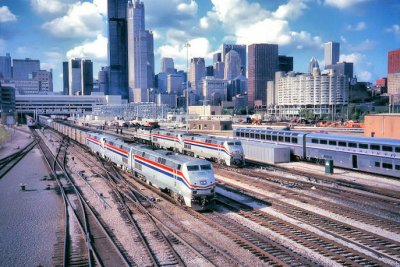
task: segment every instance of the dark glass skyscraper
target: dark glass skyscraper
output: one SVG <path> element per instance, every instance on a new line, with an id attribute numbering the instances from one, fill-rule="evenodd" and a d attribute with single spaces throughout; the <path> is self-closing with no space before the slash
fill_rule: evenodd
<path id="1" fill-rule="evenodd" d="M 127 0 L 108 0 L 108 25 L 109 29 L 108 34 L 109 39 L 108 48 L 109 72 L 109 85 L 107 94 L 112 95 L 120 95 L 124 99 L 128 99 L 128 70 L 127 25 Z"/>
<path id="2" fill-rule="evenodd" d="M 275 74 L 278 70 L 279 65 L 278 52 L 278 45 L 272 44 L 253 44 L 248 47 L 248 58 L 249 62 L 248 67 L 248 103 L 250 107 L 254 107 L 255 100 L 262 100 L 263 103 L 266 103 L 267 91 L 267 81 L 274 81 Z"/>

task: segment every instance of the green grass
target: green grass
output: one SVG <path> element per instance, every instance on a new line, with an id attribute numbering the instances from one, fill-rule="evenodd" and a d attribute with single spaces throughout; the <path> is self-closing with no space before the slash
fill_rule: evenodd
<path id="1" fill-rule="evenodd" d="M 8 139 L 9 135 L 9 133 L 5 130 L 4 126 L 0 126 L 0 143 L 2 143 L 6 140 Z"/>

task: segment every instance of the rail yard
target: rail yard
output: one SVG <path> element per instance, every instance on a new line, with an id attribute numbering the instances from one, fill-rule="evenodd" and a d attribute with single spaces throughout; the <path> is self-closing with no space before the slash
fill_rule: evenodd
<path id="1" fill-rule="evenodd" d="M 56 193 L 62 199 L 63 207 L 61 226 L 54 246 L 53 265 L 66 266 L 241 266 L 400 266 L 400 183 L 395 172 L 391 176 L 341 169 L 333 175 L 321 173 L 322 166 L 304 162 L 278 164 L 244 163 L 240 139 L 216 138 L 158 129 L 154 134 L 140 130 L 126 130 L 123 136 L 102 130 L 88 129 L 65 122 L 48 120 L 43 116 L 40 127 L 30 129 L 31 140 L 17 151 L 0 160 L 1 179 L 7 179 L 7 173 L 13 168 L 20 168 L 19 161 L 31 152 L 33 147 L 40 148 Z M 393 144 L 393 154 L 399 146 L 398 142 Z M 145 139 L 138 138 L 140 133 Z M 394 156 L 393 171 L 396 163 Z"/>

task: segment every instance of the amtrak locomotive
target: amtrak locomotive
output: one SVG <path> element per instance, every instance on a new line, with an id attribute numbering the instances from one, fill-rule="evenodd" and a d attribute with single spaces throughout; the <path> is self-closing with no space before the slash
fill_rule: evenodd
<path id="1" fill-rule="evenodd" d="M 373 138 L 358 136 L 340 135 L 313 133 L 272 130 L 245 128 L 239 128 L 234 131 L 234 138 L 238 140 L 242 139 L 251 140 L 268 143 L 272 143 L 290 147 L 292 156 L 305 160 L 318 161 L 328 160 L 333 160 L 335 166 L 377 174 L 386 175 L 400 178 L 400 140 L 381 138 Z"/>
<path id="2" fill-rule="evenodd" d="M 196 210 L 206 210 L 211 208 L 214 204 L 216 183 L 212 166 L 208 161 L 174 153 L 169 151 L 161 150 L 154 150 L 150 147 L 143 145 L 131 145 L 116 137 L 115 136 L 87 131 L 79 128 L 54 121 L 45 116 L 40 116 L 39 120 L 42 125 L 46 125 L 56 130 L 74 140 L 86 146 L 94 153 L 112 162 L 119 167 L 124 170 L 134 174 L 150 184 L 171 195 L 180 203 Z"/>
<path id="3" fill-rule="evenodd" d="M 144 128 L 138 128 L 134 134 L 135 138 L 139 141 L 152 144 L 153 146 L 170 150 L 187 155 L 195 157 L 200 157 L 230 166 L 243 166 L 245 162 L 244 157 L 244 152 L 240 141 L 221 137 L 213 137 L 195 134 L 188 134 L 183 132 L 179 132 L 167 130 Z"/>

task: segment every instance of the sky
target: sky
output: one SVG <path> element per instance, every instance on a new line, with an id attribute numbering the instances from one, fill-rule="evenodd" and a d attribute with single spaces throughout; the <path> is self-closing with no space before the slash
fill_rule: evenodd
<path id="1" fill-rule="evenodd" d="M 331 41 L 340 42 L 341 61 L 353 62 L 355 73 L 360 81 L 374 81 L 379 78 L 387 76 L 387 55 L 388 51 L 400 48 L 400 1 L 396 0 L 141 0 L 145 3 L 146 27 L 154 32 L 155 72 L 159 73 L 160 57 L 173 57 L 178 69 L 186 70 L 186 49 L 183 44 L 190 42 L 189 57 L 205 57 L 207 66 L 212 64 L 212 54 L 218 51 L 223 43 L 251 44 L 256 43 L 271 43 L 279 45 L 279 54 L 294 57 L 294 71 L 306 72 L 309 60 L 315 56 L 323 67 L 323 43 Z M 42 69 L 53 69 L 54 91 L 62 91 L 62 62 L 70 58 L 79 57 L 90 59 L 94 62 L 94 77 L 100 68 L 107 65 L 107 0 L 0 0 L 0 55 L 10 52 L 12 58 L 31 58 L 40 60 Z"/>

